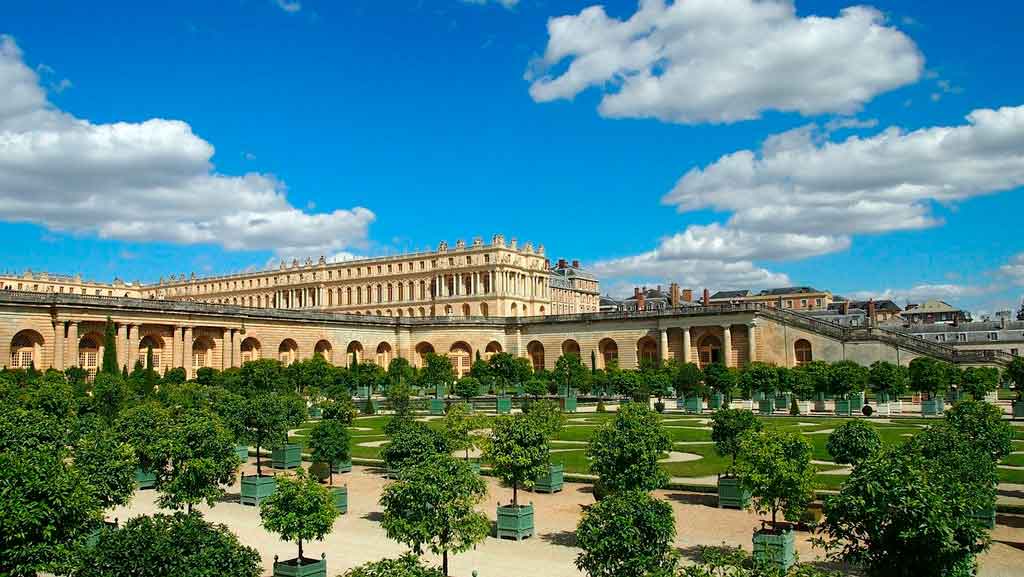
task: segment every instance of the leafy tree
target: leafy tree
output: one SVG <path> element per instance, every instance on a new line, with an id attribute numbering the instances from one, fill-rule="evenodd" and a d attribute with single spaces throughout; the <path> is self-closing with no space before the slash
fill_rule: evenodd
<path id="1" fill-rule="evenodd" d="M 612 492 L 628 491 L 636 489 L 648 491 L 659 488 L 668 480 L 668 475 L 658 464 L 659 457 L 672 448 L 671 440 L 658 415 L 642 404 L 632 403 L 622 406 L 614 418 L 598 429 L 590 440 L 586 454 L 590 462 L 590 471 L 598 475 L 603 486 Z"/>
<path id="2" fill-rule="evenodd" d="M 420 371 L 420 378 L 427 386 L 434 389 L 440 385 L 446 391 L 450 390 L 455 379 L 455 374 L 450 360 L 447 356 L 430 353 L 425 354 L 425 365 Z"/>
<path id="3" fill-rule="evenodd" d="M 704 373 L 696 363 L 679 363 L 672 366 L 672 382 L 677 394 L 677 395 L 694 396 L 701 396 L 704 392 Z"/>
<path id="4" fill-rule="evenodd" d="M 93 391 L 92 402 L 97 414 L 101 415 L 108 423 L 113 421 L 121 410 L 128 402 L 130 395 L 127 385 L 120 374 L 103 372 L 96 375 L 93 384 Z"/>
<path id="5" fill-rule="evenodd" d="M 584 388 L 583 383 L 589 381 L 590 373 L 576 354 L 570 353 L 562 355 L 558 358 L 552 375 L 560 390 L 564 390 L 567 393 L 573 389 L 580 389 Z"/>
<path id="6" fill-rule="evenodd" d="M 503 393 L 510 387 L 526 381 L 532 373 L 532 369 L 527 361 L 525 366 L 515 357 L 509 353 L 505 352 L 500 352 L 493 355 L 488 362 L 490 375 L 494 378 L 496 387 Z"/>
<path id="7" fill-rule="evenodd" d="M 387 369 L 388 387 L 401 384 L 409 388 L 415 380 L 416 376 L 416 368 L 410 363 L 408 359 L 401 357 L 395 357 L 390 362 Z M 389 391 L 388 396 L 392 394 Z"/>
<path id="8" fill-rule="evenodd" d="M 523 386 L 525 394 L 532 396 L 535 400 L 548 393 L 548 387 L 546 382 L 540 378 L 534 377 L 526 381 Z"/>
<path id="9" fill-rule="evenodd" d="M 1007 379 L 1015 385 L 1017 396 L 1017 400 L 1021 400 L 1024 395 L 1024 357 L 1014 357 L 1005 369 L 1005 375 Z"/>
<path id="10" fill-rule="evenodd" d="M 829 371 L 830 381 L 829 389 L 837 398 L 846 399 L 852 393 L 863 391 L 866 387 L 868 380 L 868 370 L 861 365 L 853 361 L 839 361 L 832 364 Z"/>
<path id="11" fill-rule="evenodd" d="M 749 432 L 758 432 L 762 430 L 762 424 L 751 411 L 743 409 L 724 409 L 715 412 L 712 416 L 712 432 L 711 437 L 714 442 L 718 454 L 723 457 L 730 456 L 732 460 L 731 465 L 727 470 L 727 474 L 733 475 L 740 449 L 740 438 Z"/>
<path id="12" fill-rule="evenodd" d="M 796 564 L 784 573 L 774 564 L 756 561 L 741 547 L 718 546 L 720 547 L 702 547 L 700 562 L 682 567 L 676 577 L 843 577 L 843 573 L 822 569 L 810 564 Z"/>
<path id="13" fill-rule="evenodd" d="M 379 502 L 384 510 L 381 524 L 389 537 L 410 546 L 415 554 L 420 555 L 425 547 L 434 553 L 442 555 L 442 573 L 448 576 L 448 555 L 465 551 L 486 538 L 490 525 L 486 516 L 476 511 L 475 507 L 487 496 L 486 483 L 469 468 L 467 464 L 447 454 L 436 454 L 428 457 L 419 464 L 404 471 L 400 480 L 385 487 Z"/>
<path id="14" fill-rule="evenodd" d="M 262 476 L 260 448 L 265 447 L 273 447 L 287 442 L 287 430 L 304 422 L 305 408 L 303 401 L 294 395 L 283 395 L 275 393 L 263 393 L 248 400 L 245 415 L 246 438 L 255 445 L 257 452 L 257 476 Z"/>
<path id="15" fill-rule="evenodd" d="M 177 367 L 166 370 L 162 380 L 166 384 L 179 384 L 184 383 L 187 379 L 186 373 L 183 367 Z"/>
<path id="16" fill-rule="evenodd" d="M 945 413 L 945 419 L 947 423 L 967 438 L 972 445 L 990 455 L 993 460 L 997 461 L 1009 456 L 1012 450 L 1012 441 L 1014 437 L 1014 428 L 1002 418 L 1002 412 L 1000 408 L 980 400 L 960 401 L 951 409 Z"/>
<path id="17" fill-rule="evenodd" d="M 212 386 L 215 382 L 217 375 L 220 372 L 211 367 L 202 367 L 196 370 L 195 381 L 201 385 L 208 386 Z"/>
<path id="18" fill-rule="evenodd" d="M 156 471 L 156 488 L 160 494 L 158 501 L 163 508 L 178 509 L 185 507 L 190 514 L 193 506 L 203 502 L 211 507 L 224 493 L 223 485 L 229 485 L 234 482 L 240 461 L 234 450 L 234 435 L 211 413 L 192 410 L 179 414 L 172 425 L 163 461 L 166 465 Z"/>
<path id="19" fill-rule="evenodd" d="M 136 488 L 135 482 L 136 456 L 132 446 L 119 439 L 112 430 L 103 428 L 93 430 L 84 435 L 73 447 L 73 457 L 74 467 L 88 482 L 93 491 L 93 496 L 105 510 L 115 506 L 128 504 Z"/>
<path id="20" fill-rule="evenodd" d="M 106 322 L 104 332 L 104 349 L 100 372 L 110 374 L 116 375 L 120 373 L 120 367 L 117 359 L 116 340 L 116 333 L 114 323 L 108 315 Z"/>
<path id="21" fill-rule="evenodd" d="M 339 464 L 348 461 L 350 457 L 350 433 L 343 422 L 331 419 L 322 419 L 311 430 L 309 438 L 309 447 L 313 461 L 328 464 L 329 482 L 333 487 L 333 465 Z"/>
<path id="22" fill-rule="evenodd" d="M 480 381 L 474 377 L 470 376 L 466 376 L 455 382 L 454 389 L 455 394 L 467 402 L 478 394 L 480 386 Z"/>
<path id="23" fill-rule="evenodd" d="M 412 391 L 411 387 L 406 381 L 392 382 L 388 387 L 387 392 L 387 396 L 394 415 L 399 418 L 411 416 L 412 412 L 411 399 Z"/>
<path id="24" fill-rule="evenodd" d="M 341 577 L 444 577 L 439 569 L 424 565 L 422 559 L 410 552 L 395 559 L 384 559 L 360 565 L 345 572 Z"/>
<path id="25" fill-rule="evenodd" d="M 547 472 L 549 464 L 549 452 L 544 431 L 536 422 L 521 414 L 511 416 L 501 416 L 494 421 L 492 436 L 484 451 L 484 460 L 491 463 L 493 473 L 499 478 L 512 485 L 513 490 L 512 507 L 518 507 L 517 492 L 520 485 L 528 489 L 532 487 L 536 478 Z"/>
<path id="26" fill-rule="evenodd" d="M 910 385 L 912 389 L 926 395 L 929 399 L 934 398 L 936 394 L 947 389 L 949 385 L 949 372 L 944 362 L 928 357 L 919 357 L 912 360 L 909 365 L 909 371 Z"/>
<path id="27" fill-rule="evenodd" d="M 737 385 L 738 379 L 737 373 L 727 367 L 722 363 L 711 363 L 704 368 L 703 377 L 705 385 L 715 391 L 722 394 L 727 394 Z"/>
<path id="28" fill-rule="evenodd" d="M 239 379 L 241 390 L 235 391 L 246 396 L 256 396 L 276 392 L 282 394 L 292 393 L 295 389 L 281 363 L 275 359 L 263 358 L 244 363 L 240 370 Z"/>
<path id="29" fill-rule="evenodd" d="M 481 419 L 475 418 L 466 403 L 454 403 L 449 406 L 446 412 L 443 429 L 447 438 L 449 447 L 454 451 L 465 451 L 465 458 L 469 461 L 469 451 L 477 446 L 482 439 L 472 434 L 473 430 L 481 426 Z"/>
<path id="30" fill-rule="evenodd" d="M 813 484 L 814 472 L 811 462 L 813 448 L 801 434 L 776 431 L 762 431 L 755 433 L 747 433 L 740 440 L 740 450 L 737 468 L 742 484 L 752 492 L 754 510 L 760 514 L 771 514 L 771 525 L 777 526 L 777 515 L 781 512 L 787 520 L 794 521 L 798 519 L 814 496 Z"/>
<path id="31" fill-rule="evenodd" d="M 760 362 L 751 362 L 743 371 L 740 377 L 740 385 L 743 390 L 749 392 L 754 391 L 758 391 L 763 393 L 770 398 L 774 396 L 779 386 L 778 371 L 775 366 Z"/>
<path id="32" fill-rule="evenodd" d="M 59 419 L 71 419 L 77 411 L 77 402 L 72 389 L 60 372 L 55 375 L 48 374 L 41 379 L 35 388 L 29 391 L 25 404 L 27 408 L 39 411 Z"/>
<path id="33" fill-rule="evenodd" d="M 656 371 L 651 371 L 645 374 L 647 391 L 658 399 L 658 403 L 662 401 L 663 397 L 668 396 L 672 385 L 672 378 L 670 373 L 664 370 L 658 370 Z"/>
<path id="34" fill-rule="evenodd" d="M 671 505 L 639 489 L 616 493 L 600 501 L 585 512 L 576 530 L 577 545 L 582 549 L 575 562 L 577 568 L 585 572 L 591 577 L 670 577 L 674 574 L 678 558 L 673 542 L 676 534 L 674 515 Z"/>
<path id="35" fill-rule="evenodd" d="M 113 425 L 120 440 L 127 443 L 133 448 L 137 461 L 137 466 L 147 471 L 155 471 L 162 468 L 167 450 L 168 434 L 172 421 L 170 411 L 155 402 L 147 402 L 125 410 Z"/>
<path id="36" fill-rule="evenodd" d="M 565 423 L 566 418 L 559 405 L 553 401 L 549 400 L 541 400 L 530 404 L 526 417 L 537 425 L 546 438 L 552 438 L 558 435 Z"/>
<path id="37" fill-rule="evenodd" d="M 906 391 L 907 385 L 907 373 L 901 366 L 885 361 L 876 361 L 869 366 L 868 382 L 870 386 L 877 394 L 884 393 L 892 397 L 899 397 Z"/>
<path id="38" fill-rule="evenodd" d="M 120 528 L 103 530 L 96 546 L 84 549 L 80 568 L 76 574 L 80 577 L 121 577 L 127 575 L 144 575 L 148 577 L 176 577 L 188 575 L 216 575 L 228 577 L 259 577 L 262 573 L 259 554 L 255 549 L 242 545 L 237 538 L 226 526 L 212 524 L 197 514 L 186 514 L 179 512 L 172 515 L 159 514 L 132 518 Z"/>
<path id="39" fill-rule="evenodd" d="M 812 363 L 808 363 L 787 370 L 785 377 L 787 381 L 786 385 L 789 391 L 793 393 L 795 399 L 806 400 L 810 400 L 818 390 L 814 373 L 806 368 Z M 780 371 L 780 382 L 783 377 Z"/>
<path id="40" fill-rule="evenodd" d="M 387 467 L 393 471 L 402 471 L 409 466 L 413 466 L 423 461 L 431 455 L 438 453 L 449 453 L 450 449 L 447 438 L 441 433 L 431 428 L 422 422 L 408 420 L 391 435 L 391 442 L 381 450 L 381 457 Z"/>
<path id="41" fill-rule="evenodd" d="M 821 395 L 829 394 L 831 390 L 831 367 L 826 361 L 811 361 L 796 368 L 809 383 L 814 393 Z"/>
<path id="42" fill-rule="evenodd" d="M 842 464 L 851 464 L 855 465 L 862 461 L 878 450 L 881 445 L 881 440 L 876 430 L 865 422 L 860 420 L 852 420 L 844 423 L 834 430 L 829 436 L 826 447 L 837 463 Z"/>
<path id="43" fill-rule="evenodd" d="M 339 513 L 334 505 L 330 493 L 300 467 L 294 478 L 279 477 L 275 492 L 260 503 L 260 514 L 263 526 L 268 530 L 277 534 L 285 541 L 296 541 L 298 546 L 298 562 L 304 565 L 307 560 L 303 555 L 303 541 L 321 540 L 332 531 L 333 524 Z"/>
<path id="44" fill-rule="evenodd" d="M 997 390 L 1000 379 L 999 369 L 995 367 L 968 367 L 961 373 L 961 387 L 963 391 L 969 393 L 974 400 L 980 401 L 984 401 L 986 395 Z"/>
<path id="45" fill-rule="evenodd" d="M 334 368 L 324 357 L 321 353 L 316 353 L 311 358 L 292 363 L 287 367 L 288 379 L 292 381 L 299 392 L 308 393 L 308 389 L 312 387 L 318 390 L 325 390 L 333 384 L 334 374 Z"/>
<path id="46" fill-rule="evenodd" d="M 336 420 L 347 426 L 352 425 L 358 412 L 354 404 L 350 398 L 332 399 L 321 402 L 321 415 L 323 420 Z"/>

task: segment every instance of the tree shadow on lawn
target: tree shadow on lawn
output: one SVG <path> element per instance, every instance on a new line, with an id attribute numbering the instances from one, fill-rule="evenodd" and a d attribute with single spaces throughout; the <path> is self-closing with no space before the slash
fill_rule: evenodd
<path id="1" fill-rule="evenodd" d="M 383 513 L 379 511 L 371 511 L 363 515 L 362 518 L 373 522 L 381 522 L 383 518 Z"/>
<path id="2" fill-rule="evenodd" d="M 703 551 L 706 546 L 698 545 L 693 545 L 686 547 L 677 547 L 676 550 L 679 554 L 680 558 L 691 563 L 700 563 L 703 559 Z"/>
<path id="3" fill-rule="evenodd" d="M 716 494 L 706 493 L 673 492 L 666 495 L 668 498 L 677 502 L 690 505 L 701 505 L 712 508 L 718 508 L 718 498 Z"/>
<path id="4" fill-rule="evenodd" d="M 217 498 L 216 502 L 221 503 L 239 503 L 241 498 L 241 492 L 226 492 Z"/>
<path id="5" fill-rule="evenodd" d="M 547 543 L 560 546 L 569 547 L 577 547 L 577 542 L 575 532 L 568 530 L 563 530 L 539 535 L 541 540 Z"/>

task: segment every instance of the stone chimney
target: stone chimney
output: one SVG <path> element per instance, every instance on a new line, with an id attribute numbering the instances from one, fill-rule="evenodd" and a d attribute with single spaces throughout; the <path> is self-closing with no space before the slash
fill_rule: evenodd
<path id="1" fill-rule="evenodd" d="M 577 269 L 581 268 L 580 266 L 580 262 L 578 259 L 574 259 L 572 262 L 572 267 Z"/>
<path id="2" fill-rule="evenodd" d="M 875 303 L 873 299 L 869 299 L 867 306 L 868 308 L 867 313 L 870 327 L 876 325 L 876 307 Z"/>
<path id="3" fill-rule="evenodd" d="M 693 293 L 692 289 L 682 289 L 682 300 L 685 302 L 692 302 L 693 298 Z"/>
<path id="4" fill-rule="evenodd" d="M 670 294 L 670 307 L 676 308 L 680 306 L 680 292 L 679 285 L 674 282 L 670 284 L 669 292 Z"/>
<path id="5" fill-rule="evenodd" d="M 637 311 L 641 311 L 645 310 L 645 298 L 646 286 L 641 289 L 635 288 L 635 294 L 637 306 Z"/>
<path id="6" fill-rule="evenodd" d="M 849 301 L 842 301 L 840 304 L 840 311 L 842 315 L 846 315 L 848 314 L 849 306 Z"/>
<path id="7" fill-rule="evenodd" d="M 566 259 L 559 259 L 558 261 L 557 268 L 560 269 L 565 269 L 567 265 L 567 263 Z"/>
<path id="8" fill-rule="evenodd" d="M 703 290 L 702 301 L 702 305 L 706 307 L 707 306 L 709 306 L 710 294 L 709 289 L 705 288 Z"/>

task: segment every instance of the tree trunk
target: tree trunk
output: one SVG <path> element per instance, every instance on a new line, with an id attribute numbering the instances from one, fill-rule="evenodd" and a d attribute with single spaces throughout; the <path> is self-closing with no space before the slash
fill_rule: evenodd
<path id="1" fill-rule="evenodd" d="M 329 486 L 333 488 L 333 464 L 329 463 L 328 465 L 329 475 Z"/>
<path id="2" fill-rule="evenodd" d="M 513 507 L 517 507 L 518 506 L 517 497 L 517 480 L 513 479 L 513 498 L 512 503 Z"/>
<path id="3" fill-rule="evenodd" d="M 443 576 L 448 577 L 449 576 L 448 567 L 448 551 L 444 549 L 443 554 Z"/>
<path id="4" fill-rule="evenodd" d="M 257 477 L 261 477 L 261 450 L 260 452 L 261 446 L 260 441 L 257 441 L 256 447 L 257 449 Z"/>
<path id="5" fill-rule="evenodd" d="M 303 557 L 303 547 L 302 538 L 298 539 L 298 555 L 299 563 L 301 566 L 301 564 Z"/>

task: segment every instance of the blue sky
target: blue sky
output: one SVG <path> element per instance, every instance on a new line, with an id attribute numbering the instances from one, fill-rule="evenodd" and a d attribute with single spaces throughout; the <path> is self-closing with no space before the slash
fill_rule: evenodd
<path id="1" fill-rule="evenodd" d="M 892 296 L 900 302 L 938 296 L 982 312 L 1015 306 L 1024 290 L 1024 252 L 1017 225 L 1024 165 L 1024 91 L 1016 47 L 1024 6 L 1011 2 L 931 3 L 879 0 L 868 10 L 839 1 L 757 3 L 752 0 L 605 3 L 601 13 L 590 2 L 422 0 L 418 2 L 245 0 L 218 2 L 5 3 L 0 12 L 0 172 L 0 232 L 10 245 L 2 267 L 153 281 L 170 273 L 212 274 L 264 266 L 276 257 L 389 254 L 497 233 L 545 244 L 550 258 L 578 258 L 598 271 L 606 289 L 620 294 L 634 284 L 680 282 L 696 289 L 811 284 L 840 294 Z"/>

